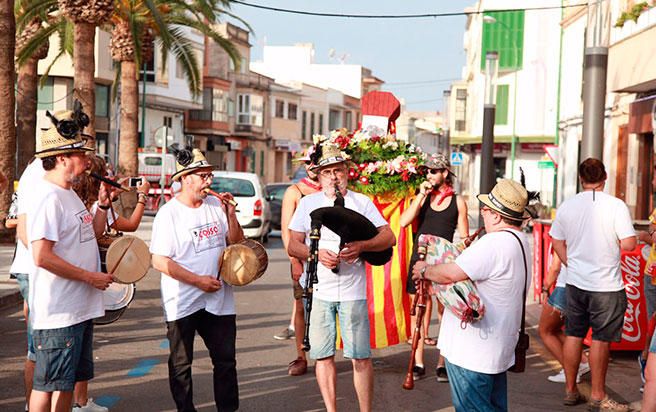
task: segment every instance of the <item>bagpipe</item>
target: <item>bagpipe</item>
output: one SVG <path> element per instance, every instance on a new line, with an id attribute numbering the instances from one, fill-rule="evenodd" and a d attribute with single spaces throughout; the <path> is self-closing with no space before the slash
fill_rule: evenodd
<path id="1" fill-rule="evenodd" d="M 378 234 L 378 230 L 371 221 L 361 214 L 344 206 L 345 201 L 338 184 L 335 188 L 336 199 L 333 206 L 319 208 L 310 213 L 311 221 L 309 255 L 306 267 L 306 279 L 303 289 L 305 328 L 303 342 L 303 350 L 307 352 L 311 347 L 309 339 L 310 318 L 312 307 L 313 285 L 318 283 L 317 271 L 319 262 L 318 257 L 318 252 L 321 228 L 324 226 L 332 231 L 340 237 L 340 250 L 346 244 L 353 241 L 370 240 Z M 360 256 L 364 261 L 374 266 L 383 265 L 392 258 L 393 250 L 391 247 L 382 251 L 370 251 L 362 252 Z M 339 273 L 339 266 L 331 270 L 335 273 Z"/>

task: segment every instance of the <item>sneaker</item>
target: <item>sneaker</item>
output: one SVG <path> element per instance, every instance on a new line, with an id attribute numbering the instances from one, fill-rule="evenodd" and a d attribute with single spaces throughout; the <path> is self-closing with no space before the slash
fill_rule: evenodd
<path id="1" fill-rule="evenodd" d="M 595 400 L 591 399 L 588 401 L 587 410 L 591 412 L 624 411 L 630 411 L 631 409 L 629 405 L 620 403 L 606 396 L 603 400 Z"/>
<path id="2" fill-rule="evenodd" d="M 421 379 L 425 376 L 426 373 L 425 368 L 426 367 L 422 366 L 415 365 L 413 368 L 413 380 L 416 380 L 414 381 Z"/>
<path id="3" fill-rule="evenodd" d="M 561 369 L 557 374 L 549 376 L 547 378 L 550 382 L 559 383 L 565 383 L 566 381 L 564 369 Z M 577 383 L 580 383 L 582 373 L 580 371 L 577 375 Z"/>
<path id="4" fill-rule="evenodd" d="M 645 369 L 647 362 L 647 360 L 643 358 L 642 353 L 640 353 L 638 357 L 638 361 L 640 368 L 640 374 L 643 384 L 646 382 L 645 377 Z"/>
<path id="5" fill-rule="evenodd" d="M 449 382 L 447 371 L 445 367 L 437 367 L 436 371 L 437 381 L 438 382 L 444 383 L 445 382 Z"/>
<path id="6" fill-rule="evenodd" d="M 640 390 L 641 393 L 644 393 L 644 385 L 645 384 L 641 385 Z"/>
<path id="7" fill-rule="evenodd" d="M 287 340 L 295 337 L 295 330 L 291 328 L 287 327 L 280 333 L 276 335 L 274 335 L 274 339 L 279 340 Z"/>
<path id="8" fill-rule="evenodd" d="M 92 398 L 89 398 L 86 405 L 85 406 L 81 406 L 78 404 L 74 404 L 74 406 L 72 409 L 73 412 L 107 412 L 110 410 L 107 408 L 102 406 L 95 403 L 94 403 Z"/>
<path id="9" fill-rule="evenodd" d="M 578 375 L 580 380 L 580 377 L 590 372 L 590 367 L 589 363 L 586 362 L 586 363 L 581 362 L 578 369 Z"/>
<path id="10" fill-rule="evenodd" d="M 293 361 L 289 363 L 288 370 L 288 374 L 291 376 L 299 376 L 304 375 L 307 371 L 307 361 L 301 357 L 299 357 Z"/>

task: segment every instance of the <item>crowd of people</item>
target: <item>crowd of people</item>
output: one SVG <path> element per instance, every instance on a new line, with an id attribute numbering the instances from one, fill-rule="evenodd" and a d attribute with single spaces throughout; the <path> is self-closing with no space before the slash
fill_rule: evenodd
<path id="1" fill-rule="evenodd" d="M 36 154 L 19 181 L 14 217 L 6 225 L 17 229 L 17 249 L 11 271 L 25 299 L 24 312 L 27 323 L 28 353 L 25 363 L 26 411 L 108 411 L 89 398 L 89 381 L 94 377 L 93 320 L 104 315 L 103 293 L 116 279 L 102 270 L 97 238 L 112 230 L 135 232 L 143 216 L 149 185 L 144 179 L 137 187 L 137 204 L 129 216 L 116 214 L 112 205 L 120 190 L 87 174 L 107 176 L 107 165 L 93 154 L 83 132 L 89 121 L 77 104 L 75 110 L 52 114 L 53 125 L 38 137 Z M 397 244 L 393 231 L 369 197 L 348 189 L 348 158 L 336 147 L 318 142 L 301 160 L 307 169 L 307 177 L 289 187 L 284 195 L 281 215 L 283 244 L 289 257 L 293 303 L 290 324 L 276 339 L 294 338 L 296 355 L 288 367 L 288 375 L 299 376 L 308 372 L 308 358 L 312 359 L 319 389 L 327 411 L 337 411 L 336 339 L 339 330 L 344 357 L 352 361 L 354 388 L 361 411 L 372 411 L 374 382 L 365 275 L 366 254 L 384 252 Z M 413 379 L 425 378 L 424 346 L 437 344 L 439 351 L 436 370 L 437 382 L 448 382 L 455 411 L 508 411 L 507 371 L 521 371 L 526 294 L 530 286 L 530 247 L 524 228 L 528 218 L 529 193 L 522 183 L 501 178 L 489 193 L 477 195 L 486 234 L 461 253 L 452 263 L 429 264 L 415 245 L 407 275 L 407 294 L 416 294 L 418 282 L 430 281 L 437 286 L 471 282 L 486 311 L 480 320 L 465 324 L 454 312 L 438 303 L 439 335 L 436 341 L 428 335 L 432 302 L 430 295 L 418 348 L 413 357 Z M 656 209 L 648 232 L 635 232 L 626 204 L 603 192 L 607 176 L 601 160 L 587 159 L 578 166 L 582 191 L 559 207 L 550 232 L 555 254 L 543 283 L 543 307 L 539 325 L 540 337 L 563 369 L 547 379 L 564 384 L 563 405 L 572 406 L 587 402 L 588 410 L 625 411 L 630 407 L 609 397 L 605 386 L 611 343 L 620 341 L 627 301 L 620 272 L 620 251 L 635 249 L 638 238 L 650 244 L 656 242 Z M 178 411 L 194 411 L 192 369 L 194 339 L 197 333 L 203 340 L 213 365 L 213 390 L 217 410 L 234 411 L 240 407 L 236 360 L 236 309 L 232 287 L 217 276 L 220 254 L 229 246 L 244 240 L 231 193 L 207 196 L 215 169 L 198 149 L 181 149 L 176 152 L 176 172 L 171 178 L 179 186 L 173 199 L 160 208 L 154 220 L 150 250 L 153 267 L 162 274 L 160 287 L 170 353 L 168 363 L 170 391 Z M 456 193 L 451 165 L 443 154 L 429 156 L 420 171 L 426 178 L 399 220 L 402 227 L 413 225 L 415 236 L 436 235 L 452 243 L 456 229 L 461 239 L 470 236 L 466 201 Z M 316 211 L 337 206 L 350 210 L 375 228 L 368 239 L 346 241 L 325 225 L 317 227 Z M 643 410 L 656 412 L 656 338 L 650 338 L 639 358 L 644 386 Z M 650 320 L 656 308 L 655 251 L 651 254 L 645 273 L 645 292 Z M 585 373 L 591 373 L 592 390 L 587 400 L 576 386 Z M 590 328 L 593 332 L 589 353 L 584 350 L 583 341 Z M 305 352 L 305 337 L 312 345 Z"/>

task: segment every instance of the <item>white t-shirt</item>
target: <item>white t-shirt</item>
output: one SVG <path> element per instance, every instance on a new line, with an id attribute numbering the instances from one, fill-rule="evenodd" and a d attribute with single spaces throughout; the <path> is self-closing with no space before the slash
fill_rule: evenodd
<path id="1" fill-rule="evenodd" d="M 558 210 L 549 234 L 555 239 L 564 240 L 567 246 L 567 283 L 588 291 L 609 292 L 622 290 L 624 286 L 620 270 L 620 251 L 618 240 L 636 236 L 628 208 L 621 200 L 602 192 L 595 192 L 593 201 L 593 191 L 584 191 L 562 203 Z"/>
<path id="2" fill-rule="evenodd" d="M 565 287 L 567 282 L 567 268 L 565 265 L 561 265 L 561 269 L 557 277 L 556 282 L 556 287 Z"/>
<path id="3" fill-rule="evenodd" d="M 53 252 L 64 260 L 73 265 L 89 271 L 98 272 L 100 267 L 99 253 L 93 226 L 93 217 L 73 190 L 67 190 L 43 179 L 34 190 L 40 194 L 41 201 L 28 207 L 27 212 L 27 232 L 30 243 L 29 254 L 33 253 L 32 242 L 43 239 L 55 242 Z M 30 318 L 34 329 L 50 329 L 66 327 L 104 315 L 102 291 L 82 281 L 70 280 L 52 273 L 41 267 L 36 267 L 29 277 L 30 284 L 29 295 Z"/>
<path id="4" fill-rule="evenodd" d="M 339 265 L 339 272 L 336 274 L 319 262 L 317 270 L 318 283 L 314 285 L 314 295 L 319 299 L 330 302 L 359 300 L 366 299 L 366 275 L 364 262 L 358 258 L 352 265 L 342 261 Z M 296 232 L 306 233 L 305 244 L 310 245 L 309 233 L 311 229 L 311 222 L 310 213 L 316 209 L 334 205 L 334 200 L 329 198 L 322 192 L 317 192 L 302 198 L 289 225 L 289 229 Z M 377 228 L 388 224 L 370 199 L 363 194 L 347 191 L 345 198 L 345 207 L 358 212 L 371 221 Z M 337 253 L 339 252 L 340 237 L 328 228 L 323 226 L 320 233 L 319 249 L 327 249 Z"/>
<path id="5" fill-rule="evenodd" d="M 228 231 L 227 217 L 218 199 L 208 196 L 199 208 L 190 208 L 174 198 L 159 210 L 154 221 L 150 250 L 152 254 L 168 257 L 181 266 L 197 275 L 218 277 L 218 259 L 225 248 Z M 208 293 L 196 287 L 177 280 L 163 273 L 161 277 L 161 291 L 165 317 L 166 321 L 173 321 L 192 314 L 202 309 L 218 316 L 236 314 L 232 287 L 224 282 L 218 292 Z"/>
<path id="6" fill-rule="evenodd" d="M 489 374 L 501 373 L 509 369 L 514 363 L 514 350 L 518 339 L 521 319 L 523 292 L 526 271 L 519 243 L 513 235 L 504 231 L 500 231 L 487 234 L 462 252 L 455 262 L 475 284 L 479 295 L 485 307 L 485 314 L 481 320 L 462 329 L 460 320 L 449 310 L 444 311 L 438 342 L 441 353 L 449 362 L 472 371 Z M 526 237 L 521 231 L 512 230 L 522 241 L 528 265 L 532 262 L 529 247 Z M 526 282 L 527 291 L 530 286 L 530 274 Z"/>
<path id="7" fill-rule="evenodd" d="M 17 193 L 17 208 L 16 215 L 26 214 L 27 205 L 32 203 L 41 201 L 41 194 L 33 189 L 42 181 L 45 174 L 42 164 L 41 158 L 35 158 L 26 168 L 20 178 Z M 10 269 L 10 273 L 21 274 L 30 274 L 34 269 L 33 258 L 21 241 L 17 238 L 17 244 L 15 256 Z M 34 195 L 39 196 L 34 201 L 30 200 Z"/>

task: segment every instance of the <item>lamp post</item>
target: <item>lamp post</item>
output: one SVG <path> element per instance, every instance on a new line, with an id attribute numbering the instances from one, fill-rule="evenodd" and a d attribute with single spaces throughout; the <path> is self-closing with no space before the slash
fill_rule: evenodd
<path id="1" fill-rule="evenodd" d="M 587 7 L 587 27 L 585 41 L 583 91 L 583 132 L 580 156 L 582 160 L 591 157 L 602 159 L 603 149 L 604 128 L 608 50 L 610 31 L 610 19 L 609 2 L 598 0 L 589 0 Z"/>
<path id="2" fill-rule="evenodd" d="M 451 90 L 444 90 L 443 93 L 444 110 L 443 123 L 443 128 L 442 126 L 444 143 L 443 144 L 443 151 L 448 154 L 450 153 L 450 102 Z"/>
<path id="3" fill-rule="evenodd" d="M 517 138 L 516 133 L 516 108 L 518 83 L 517 80 L 517 74 L 519 70 L 518 48 L 517 44 L 511 34 L 511 28 L 501 21 L 499 21 L 493 16 L 486 15 L 482 17 L 485 24 L 497 24 L 497 23 L 507 30 L 509 38 L 513 48 L 513 63 L 515 67 L 513 83 L 513 111 L 511 145 L 511 169 L 510 176 L 512 180 L 514 177 L 514 168 L 516 156 L 516 142 Z"/>
<path id="4" fill-rule="evenodd" d="M 484 109 L 482 139 L 480 181 L 480 193 L 489 193 L 492 189 L 495 183 L 496 178 L 494 166 L 493 152 L 494 144 L 494 128 L 496 105 L 496 91 L 498 71 L 498 53 L 493 51 L 486 52 Z M 483 225 L 482 215 L 479 212 L 479 228 Z"/>

